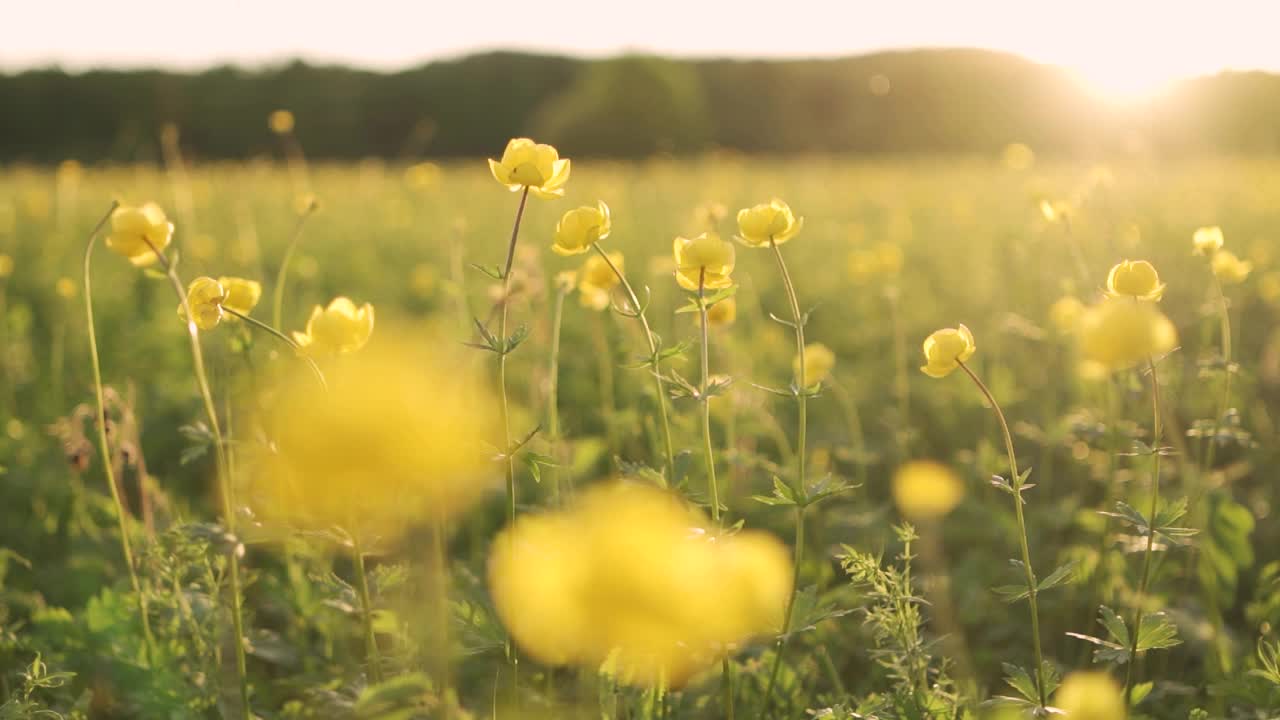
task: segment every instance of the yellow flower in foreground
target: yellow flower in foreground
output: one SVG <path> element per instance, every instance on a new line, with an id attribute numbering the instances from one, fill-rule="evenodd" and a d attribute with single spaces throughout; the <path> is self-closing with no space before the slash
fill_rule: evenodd
<path id="1" fill-rule="evenodd" d="M 967 361 L 977 349 L 973 335 L 965 325 L 961 324 L 956 328 L 947 328 L 936 331 L 926 338 L 923 344 L 923 351 L 927 363 L 921 367 L 922 372 L 934 378 L 943 378 L 959 367 L 959 362 Z"/>
<path id="2" fill-rule="evenodd" d="M 804 363 L 804 382 L 810 387 L 825 380 L 836 363 L 836 355 L 823 343 L 812 343 L 805 346 Z M 798 355 L 793 360 L 793 373 L 798 380 L 800 377 L 800 359 Z"/>
<path id="3" fill-rule="evenodd" d="M 1193 254 L 1198 255 L 1212 255 L 1224 246 L 1224 234 L 1220 227 L 1214 226 L 1212 227 L 1203 227 L 1196 230 L 1193 235 Z"/>
<path id="4" fill-rule="evenodd" d="M 789 206 L 782 200 L 775 198 L 769 202 L 740 210 L 737 216 L 739 231 L 738 240 L 751 247 L 762 247 L 769 246 L 771 241 L 775 244 L 782 244 L 795 236 L 803 228 L 803 218 L 797 218 Z"/>
<path id="5" fill-rule="evenodd" d="M 707 312 L 707 319 L 710 327 L 727 327 L 732 325 L 736 320 L 736 301 L 731 297 L 720 300 L 710 307 Z"/>
<path id="6" fill-rule="evenodd" d="M 556 225 L 553 241 L 552 250 L 558 254 L 566 256 L 588 252 L 595 243 L 608 237 L 611 229 L 611 217 L 609 208 L 603 201 L 599 201 L 596 207 L 585 206 L 567 211 Z"/>
<path id="7" fill-rule="evenodd" d="M 385 333 L 385 342 L 374 342 L 364 351 L 326 369 L 329 392 L 319 391 L 313 378 L 304 373 L 291 374 L 273 391 L 266 409 L 254 413 L 270 445 L 249 459 L 249 502 L 263 519 L 317 532 L 337 526 L 371 541 L 377 537 L 394 539 L 413 522 L 433 523 L 454 517 L 481 499 L 500 477 L 484 444 L 495 432 L 492 395 L 466 355 L 453 351 L 449 342 L 435 343 L 428 352 L 421 343 L 401 344 L 396 333 Z"/>
<path id="8" fill-rule="evenodd" d="M 222 304 L 228 296 L 224 287 L 214 278 L 202 276 L 192 280 L 188 287 L 186 300 L 186 304 L 190 309 L 194 323 L 201 330 L 211 330 L 217 326 L 223 318 Z M 179 304 L 178 313 L 180 317 L 185 317 L 183 304 Z"/>
<path id="9" fill-rule="evenodd" d="M 662 682 L 676 689 L 718 659 L 726 647 L 779 630 L 791 588 L 791 563 L 784 545 L 768 534 L 750 531 L 716 537 L 709 536 L 705 517 L 672 494 L 649 485 L 621 482 L 595 486 L 582 494 L 576 506 L 557 513 L 524 516 L 494 540 L 488 565 L 489 588 L 499 617 L 525 652 L 547 664 L 574 664 L 595 670 L 603 664 L 620 682 L 646 687 Z"/>
<path id="10" fill-rule="evenodd" d="M 678 284 L 685 289 L 696 291 L 700 286 L 710 290 L 731 287 L 732 281 L 731 274 L 735 266 L 736 258 L 734 246 L 714 233 L 703 233 L 693 238 L 676 237 L 673 243 L 673 252 L 676 269 L 675 273 Z"/>
<path id="11" fill-rule="evenodd" d="M 1177 344 L 1177 332 L 1172 322 L 1152 304 L 1135 302 L 1122 298 L 1111 298 L 1089 309 L 1081 317 L 1079 328 L 1080 347 L 1085 359 L 1110 370 L 1123 369 L 1172 350 Z"/>
<path id="12" fill-rule="evenodd" d="M 580 302 L 583 306 L 599 311 L 607 309 L 612 303 L 611 292 L 620 282 L 618 276 L 605 260 L 598 255 L 593 255 L 587 259 L 577 275 L 578 288 L 580 293 Z M 609 260 L 622 272 L 624 266 L 624 256 L 619 252 L 608 253 Z"/>
<path id="13" fill-rule="evenodd" d="M 279 135 L 284 135 L 292 132 L 295 126 L 295 118 L 292 112 L 282 109 L 270 113 L 268 117 L 268 125 L 272 132 Z"/>
<path id="14" fill-rule="evenodd" d="M 1100 671 L 1080 671 L 1069 674 L 1058 689 L 1054 697 L 1054 703 L 1069 720 L 1122 720 L 1127 716 L 1123 694 L 1119 686 L 1107 673 Z"/>
<path id="15" fill-rule="evenodd" d="M 108 248 L 130 260 L 134 265 L 139 267 L 149 265 L 158 260 L 151 246 L 157 251 L 163 251 L 170 243 L 174 227 L 160 207 L 152 202 L 139 207 L 123 206 L 117 208 L 111 215 L 111 232 L 105 241 Z"/>
<path id="16" fill-rule="evenodd" d="M 1078 299 L 1073 296 L 1064 296 L 1052 304 L 1049 309 L 1049 318 L 1051 323 L 1060 334 L 1066 335 L 1075 333 L 1079 321 L 1085 310 L 1084 304 Z"/>
<path id="17" fill-rule="evenodd" d="M 893 478 L 892 493 L 900 512 L 909 519 L 934 519 L 942 517 L 951 512 L 964 496 L 964 484 L 949 467 L 933 461 L 921 460 L 908 462 L 897 470 Z"/>
<path id="18" fill-rule="evenodd" d="M 374 328 L 374 309 L 370 302 L 358 307 L 347 297 L 337 297 L 326 307 L 315 306 L 307 324 L 305 333 L 294 332 L 293 337 L 300 347 L 300 352 L 313 357 L 351 353 L 360 349 L 368 342 Z"/>
<path id="19" fill-rule="evenodd" d="M 1161 283 L 1157 272 L 1152 264 L 1144 260 L 1133 261 L 1125 260 L 1115 265 L 1110 271 L 1107 280 L 1107 289 L 1109 294 L 1116 297 L 1132 297 L 1142 300 L 1159 301 L 1162 297 L 1165 285 Z"/>
<path id="20" fill-rule="evenodd" d="M 259 302 L 262 294 L 262 288 L 260 282 L 236 277 L 224 276 L 218 278 L 218 282 L 226 292 L 226 296 L 222 303 L 222 307 L 231 309 L 241 314 L 248 315 Z M 238 320 L 236 316 L 228 313 L 224 319 L 231 321 Z"/>
<path id="21" fill-rule="evenodd" d="M 538 144 L 528 138 L 516 138 L 509 141 L 500 161 L 488 160 L 493 177 L 514 192 L 526 188 L 533 194 L 545 200 L 563 196 L 565 183 L 569 177 L 571 168 L 569 159 L 560 159 L 557 150 L 550 145 Z"/>
<path id="22" fill-rule="evenodd" d="M 1252 271 L 1253 265 L 1250 261 L 1242 260 L 1230 251 L 1222 250 L 1215 253 L 1211 260 L 1211 267 L 1214 274 L 1222 283 L 1235 284 L 1243 282 Z"/>

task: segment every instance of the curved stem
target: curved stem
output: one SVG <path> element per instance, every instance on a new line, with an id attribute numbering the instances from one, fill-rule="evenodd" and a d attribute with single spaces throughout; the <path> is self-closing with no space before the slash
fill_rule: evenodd
<path id="1" fill-rule="evenodd" d="M 281 264 L 278 270 L 273 293 L 273 305 L 272 324 L 276 327 L 282 326 L 282 318 L 285 284 L 289 267 L 300 241 L 305 222 L 318 206 L 313 200 L 297 220 L 290 242 L 282 259 Z"/>
<path id="2" fill-rule="evenodd" d="M 1144 616 L 1144 607 L 1154 553 L 1154 529 L 1149 527 L 1137 596 L 1135 613 L 1131 629 L 1131 639 L 1123 695 L 1126 701 L 1126 716 L 1131 702 L 1131 693 L 1142 620 Z M 1153 431 L 1152 446 L 1154 450 L 1151 503 L 1147 522 L 1154 525 L 1159 506 L 1160 490 L 1161 454 L 1159 446 L 1162 429 L 1159 383 L 1153 358 L 1148 358 L 1148 370 L 1151 380 L 1153 417 Z"/>
<path id="3" fill-rule="evenodd" d="M 127 519 L 127 514 L 114 471 L 106 427 L 106 412 L 101 367 L 94 320 L 91 277 L 91 267 L 92 253 L 99 234 L 120 203 L 113 201 L 106 213 L 91 231 L 86 247 L 83 266 L 84 296 L 97 411 L 96 423 L 100 455 L 118 521 L 122 550 L 129 574 L 132 588 L 137 599 L 144 637 L 144 650 L 148 666 L 155 660 L 155 644 L 150 624 L 148 603 L 145 595 L 142 591 L 134 561 Z"/>
<path id="4" fill-rule="evenodd" d="M 363 549 L 357 534 L 353 534 L 352 539 L 358 593 L 361 605 L 362 617 L 362 625 L 365 638 L 366 650 L 366 659 L 371 683 L 378 684 L 382 682 L 382 671 L 380 654 L 373 626 L 373 612 Z"/>
<path id="5" fill-rule="evenodd" d="M 282 341 L 289 346 L 296 352 L 300 350 L 300 346 L 291 338 L 276 328 L 227 306 L 221 306 L 222 311 L 234 316 Z M 321 370 L 314 359 L 306 355 L 298 354 L 308 364 L 321 386 L 327 389 L 327 383 Z"/>

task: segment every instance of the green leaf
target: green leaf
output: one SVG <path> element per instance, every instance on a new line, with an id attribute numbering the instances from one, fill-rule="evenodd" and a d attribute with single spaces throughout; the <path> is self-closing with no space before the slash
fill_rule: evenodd
<path id="1" fill-rule="evenodd" d="M 772 496 L 755 495 L 751 498 L 763 504 L 774 506 L 788 506 L 801 504 L 798 501 L 792 488 L 784 482 L 779 477 L 773 476 L 773 492 Z"/>
<path id="2" fill-rule="evenodd" d="M 1177 636 L 1177 628 L 1164 612 L 1148 613 L 1143 616 L 1138 637 L 1137 651 L 1141 653 L 1148 650 L 1163 649 L 1180 645 L 1181 641 Z"/>
<path id="3" fill-rule="evenodd" d="M 1056 568 L 1050 575 L 1041 580 L 1037 588 L 1038 593 L 1058 586 L 1072 583 L 1075 579 L 1074 573 L 1076 566 L 1075 561 L 1070 561 Z"/>
<path id="4" fill-rule="evenodd" d="M 1004 681 L 1024 699 L 1035 706 L 1039 704 L 1039 694 L 1035 682 L 1026 670 L 1010 663 L 1002 663 L 1005 674 Z"/>
<path id="5" fill-rule="evenodd" d="M 360 720 L 408 720 L 426 708 L 425 700 L 432 692 L 432 685 L 430 679 L 422 673 L 406 673 L 377 685 L 364 688 L 354 706 L 356 718 Z"/>

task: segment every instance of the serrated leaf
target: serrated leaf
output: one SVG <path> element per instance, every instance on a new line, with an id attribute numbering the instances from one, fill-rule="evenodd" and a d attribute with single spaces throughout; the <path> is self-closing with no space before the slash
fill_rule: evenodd
<path id="1" fill-rule="evenodd" d="M 1164 649 L 1180 645 L 1181 641 L 1177 636 L 1177 628 L 1163 611 L 1144 615 L 1142 619 L 1138 639 L 1137 649 L 1139 653 L 1149 650 Z"/>
<path id="2" fill-rule="evenodd" d="M 1025 700 L 1033 705 L 1039 705 L 1039 694 L 1035 682 L 1026 670 L 1010 663 L 1002 663 L 1005 674 L 1005 682 L 1019 694 Z"/>
<path id="3" fill-rule="evenodd" d="M 1038 593 L 1060 585 L 1068 584 L 1074 581 L 1074 571 L 1076 567 L 1076 561 L 1070 561 L 1060 566 L 1038 583 L 1037 590 Z"/>

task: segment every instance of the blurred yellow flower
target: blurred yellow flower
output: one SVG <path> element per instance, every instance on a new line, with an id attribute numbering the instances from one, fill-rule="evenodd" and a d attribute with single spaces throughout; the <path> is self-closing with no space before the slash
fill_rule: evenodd
<path id="1" fill-rule="evenodd" d="M 70 278 L 65 276 L 58 279 L 55 284 L 55 291 L 58 296 L 64 299 L 70 300 L 76 297 L 78 293 L 78 286 L 76 282 Z"/>
<path id="2" fill-rule="evenodd" d="M 170 243 L 174 227 L 160 207 L 152 202 L 139 207 L 120 206 L 111 214 L 111 233 L 106 239 L 107 247 L 130 260 L 136 266 L 142 267 L 156 262 L 157 258 L 151 247 L 158 251 L 163 251 Z"/>
<path id="3" fill-rule="evenodd" d="M 291 111 L 283 109 L 279 109 L 270 113 L 268 117 L 268 125 L 271 131 L 278 135 L 284 135 L 292 132 L 295 126 L 295 117 Z"/>
<path id="4" fill-rule="evenodd" d="M 964 496 L 964 484 L 950 468 L 938 462 L 926 460 L 910 461 L 898 468 L 893 478 L 892 491 L 895 502 L 903 516 L 915 520 L 925 520 L 943 517 L 952 511 Z"/>
<path id="5" fill-rule="evenodd" d="M 751 247 L 767 247 L 772 242 L 779 245 L 794 237 L 803 228 L 803 218 L 797 218 L 789 206 L 782 200 L 775 198 L 769 202 L 740 210 L 737 216 L 739 231 L 738 240 Z"/>
<path id="6" fill-rule="evenodd" d="M 712 305 L 707 312 L 707 319 L 709 327 L 727 327 L 732 325 L 736 320 L 736 301 L 731 297 L 720 300 Z"/>
<path id="7" fill-rule="evenodd" d="M 1119 684 L 1103 671 L 1077 671 L 1068 675 L 1055 693 L 1054 703 L 1068 720 L 1124 720 L 1127 715 L 1123 694 Z"/>
<path id="8" fill-rule="evenodd" d="M 804 361 L 804 381 L 806 386 L 810 387 L 825 380 L 833 368 L 836 362 L 836 355 L 823 343 L 810 343 L 805 346 Z M 793 373 L 798 380 L 800 376 L 800 359 L 798 355 L 792 360 Z"/>
<path id="9" fill-rule="evenodd" d="M 1029 146 L 1023 143 L 1011 143 L 1006 145 L 1002 152 L 1002 163 L 1007 169 L 1020 171 L 1029 169 L 1035 163 L 1035 153 Z"/>
<path id="10" fill-rule="evenodd" d="M 567 211 L 558 222 L 554 232 L 552 250 L 563 257 L 588 252 L 596 242 L 609 236 L 611 228 L 610 208 L 602 201 L 598 201 L 596 207 L 585 206 Z"/>
<path id="11" fill-rule="evenodd" d="M 1243 282 L 1253 270 L 1253 264 L 1249 261 L 1240 259 L 1232 252 L 1225 250 L 1220 250 L 1214 254 L 1211 260 L 1211 267 L 1214 274 L 1222 283 L 1235 284 Z"/>
<path id="12" fill-rule="evenodd" d="M 260 282 L 242 278 L 229 276 L 221 276 L 216 281 L 225 289 L 225 297 L 221 304 L 223 308 L 227 308 L 244 315 L 249 315 L 261 299 L 262 289 Z M 231 321 L 238 321 L 234 314 L 227 314 L 224 319 Z"/>
<path id="13" fill-rule="evenodd" d="M 673 243 L 673 255 L 676 267 L 675 273 L 678 284 L 685 289 L 695 291 L 701 286 L 707 289 L 729 288 L 732 284 L 731 274 L 735 266 L 736 259 L 734 246 L 714 233 L 702 233 L 693 238 L 676 237 Z"/>
<path id="14" fill-rule="evenodd" d="M 1081 317 L 1085 310 L 1084 304 L 1074 296 L 1064 296 L 1053 303 L 1049 309 L 1049 320 L 1058 333 L 1065 335 L 1074 334 Z"/>
<path id="15" fill-rule="evenodd" d="M 1224 244 L 1224 234 L 1220 227 L 1214 226 L 1212 227 L 1203 227 L 1196 230 L 1193 235 L 1193 253 L 1196 255 L 1211 255 L 1221 249 Z"/>
<path id="16" fill-rule="evenodd" d="M 227 299 L 227 291 L 218 281 L 211 277 L 201 276 L 191 281 L 187 291 L 186 306 L 190 308 L 192 318 L 196 326 L 202 330 L 211 330 L 217 326 L 223 318 L 222 303 Z M 185 310 L 183 304 L 178 305 L 178 314 L 185 319 Z"/>
<path id="17" fill-rule="evenodd" d="M 957 328 L 947 328 L 936 331 L 926 338 L 923 344 L 923 352 L 927 363 L 920 370 L 933 378 L 944 378 L 958 367 L 960 362 L 967 361 L 976 351 L 975 339 L 969 329 L 961 323 Z"/>
<path id="18" fill-rule="evenodd" d="M 361 349 L 368 341 L 373 331 L 375 315 L 373 306 L 368 302 L 358 308 L 348 297 L 337 297 L 326 307 L 315 306 L 307 324 L 305 333 L 294 332 L 293 337 L 301 353 L 312 357 L 352 353 Z"/>
<path id="19" fill-rule="evenodd" d="M 55 172 L 55 178 L 57 183 L 61 185 L 74 185 L 79 183 L 83 176 L 83 167 L 80 162 L 74 159 L 65 159 L 59 163 Z"/>
<path id="20" fill-rule="evenodd" d="M 0 254 L 0 279 L 7 278 L 12 274 L 14 267 L 14 263 L 12 257 L 6 254 Z"/>
<path id="21" fill-rule="evenodd" d="M 428 190 L 438 186 L 443 173 L 439 165 L 432 162 L 420 162 L 407 167 L 403 174 L 404 181 L 411 188 L 417 190 Z"/>
<path id="22" fill-rule="evenodd" d="M 559 158 L 558 151 L 550 145 L 538 144 L 527 138 L 516 138 L 509 141 L 500 161 L 488 160 L 493 177 L 514 192 L 526 188 L 533 194 L 544 199 L 563 197 L 563 188 L 569 177 L 571 168 L 570 160 Z"/>
<path id="23" fill-rule="evenodd" d="M 1157 271 L 1152 264 L 1144 260 L 1133 261 L 1125 260 L 1112 267 L 1108 275 L 1107 284 L 1108 293 L 1115 297 L 1132 297 L 1140 300 L 1159 301 L 1162 297 L 1165 287 L 1160 281 Z"/>
<path id="24" fill-rule="evenodd" d="M 1124 298 L 1110 298 L 1090 308 L 1082 315 L 1079 325 L 1080 347 L 1085 359 L 1111 370 L 1127 368 L 1145 360 L 1171 351 L 1177 344 L 1177 332 L 1172 322 L 1151 303 L 1137 302 Z"/>
<path id="25" fill-rule="evenodd" d="M 607 309 L 611 304 L 611 290 L 621 283 L 617 275 L 605 260 L 598 255 L 591 255 L 577 274 L 578 287 L 580 294 L 580 301 L 583 306 L 599 311 Z M 608 253 L 609 260 L 622 272 L 624 266 L 624 256 L 619 252 Z"/>

